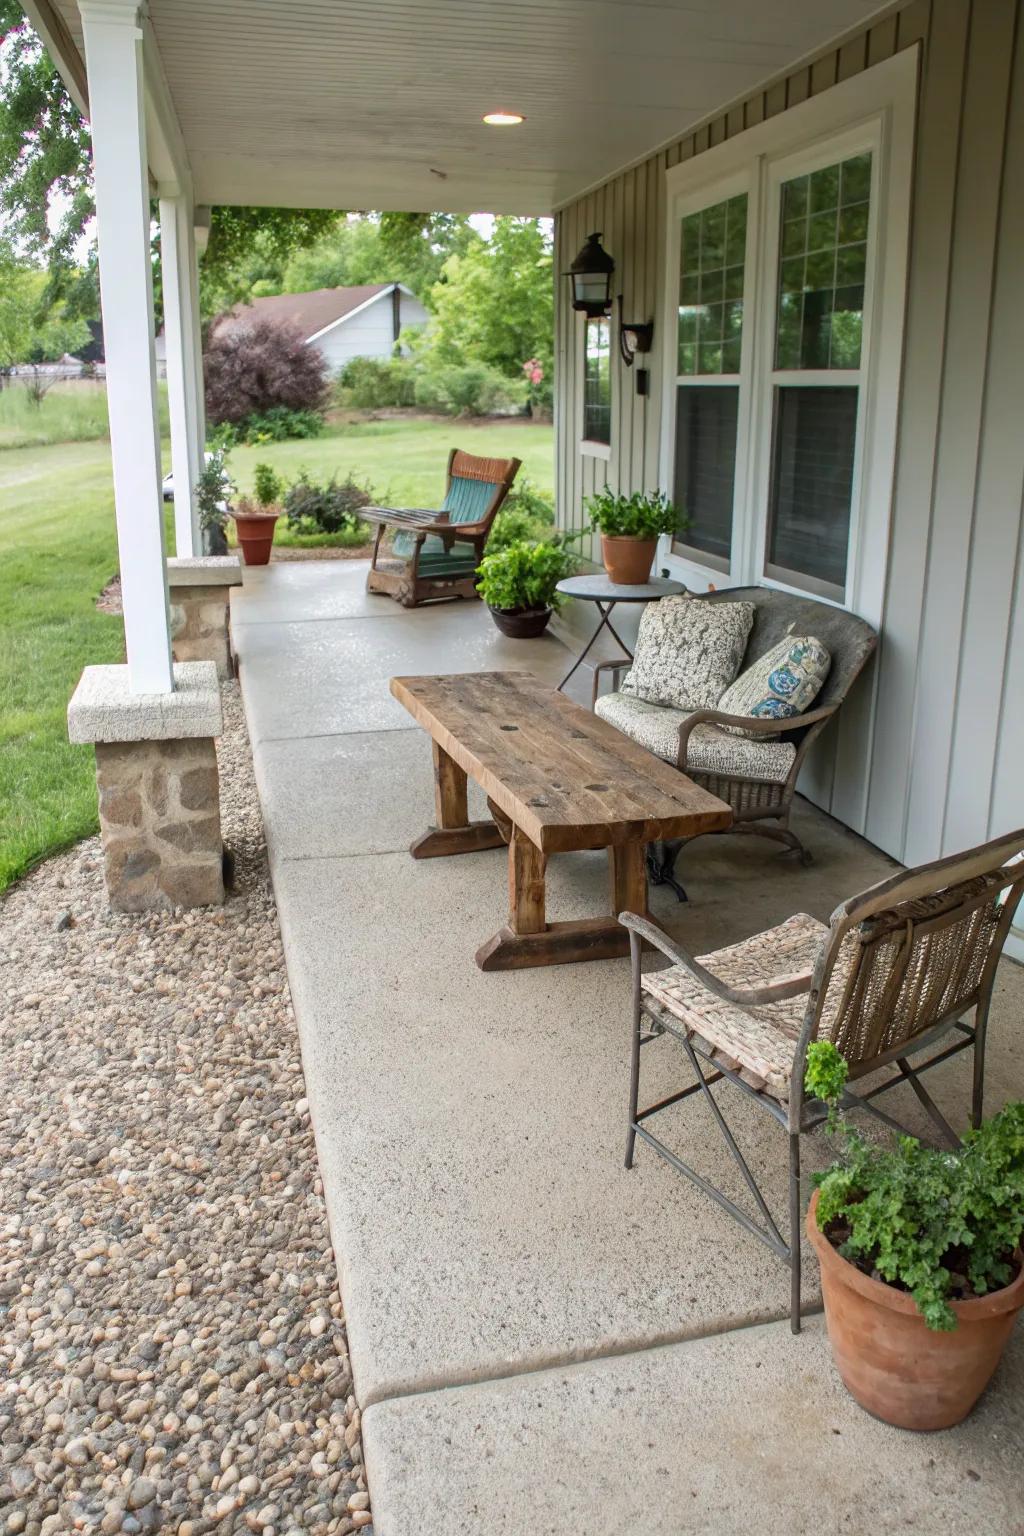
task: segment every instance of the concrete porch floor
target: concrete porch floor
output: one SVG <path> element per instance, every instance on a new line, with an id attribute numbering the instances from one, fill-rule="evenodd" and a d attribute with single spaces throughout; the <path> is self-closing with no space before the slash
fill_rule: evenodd
<path id="1" fill-rule="evenodd" d="M 554 684 L 568 667 L 568 653 L 555 637 L 516 643 L 500 637 L 481 605 L 462 603 L 408 612 L 364 592 L 365 562 L 308 562 L 249 569 L 232 596 L 233 631 L 349 1335 L 377 1533 L 390 1536 L 443 1528 L 461 1532 L 742 1531 L 770 1505 L 788 1530 L 844 1529 L 1014 1528 L 1024 1520 L 1023 1431 L 1014 1403 L 1024 1382 L 1024 1340 L 1018 1335 L 983 1406 L 961 1429 L 923 1440 L 873 1423 L 849 1401 L 833 1372 L 820 1320 L 789 1336 L 786 1268 L 648 1150 L 629 1174 L 621 1167 L 627 1064 L 628 962 L 618 961 L 483 975 L 473 952 L 505 919 L 505 855 L 500 851 L 413 864 L 407 846 L 434 819 L 429 741 L 387 691 L 391 674 L 526 667 Z M 816 861 L 809 870 L 757 839 L 706 838 L 683 861 L 689 905 L 656 888 L 650 905 L 664 926 L 699 953 L 805 910 L 825 919 L 840 899 L 888 873 L 888 859 L 805 804 L 796 818 Z M 1003 962 L 990 1034 L 988 1107 L 1024 1094 L 1024 1065 L 1017 1045 L 1024 970 Z M 606 857 L 582 853 L 555 860 L 549 886 L 552 917 L 582 916 L 605 907 Z M 732 1105 L 736 1135 L 777 1208 L 784 1211 L 785 1145 L 780 1129 L 745 1103 Z M 683 1156 L 728 1182 L 710 1114 L 691 1100 L 663 1130 Z M 969 1070 L 962 1056 L 934 1076 L 934 1096 L 956 1124 L 964 1121 Z M 686 1067 L 668 1041 L 650 1050 L 643 1091 L 653 1098 L 683 1081 Z M 806 1261 L 805 1300 L 817 1302 L 816 1266 Z M 827 1160 L 829 1147 L 809 1141 L 804 1166 Z M 586 703 L 591 677 L 581 669 L 576 697 Z"/>

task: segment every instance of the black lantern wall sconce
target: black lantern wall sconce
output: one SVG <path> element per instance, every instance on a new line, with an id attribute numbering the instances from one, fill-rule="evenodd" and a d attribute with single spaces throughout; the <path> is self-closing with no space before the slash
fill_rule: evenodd
<path id="1" fill-rule="evenodd" d="M 590 233 L 569 269 L 573 309 L 585 313 L 590 319 L 607 315 L 611 308 L 611 282 L 615 267 L 614 259 L 600 246 L 601 232 Z"/>

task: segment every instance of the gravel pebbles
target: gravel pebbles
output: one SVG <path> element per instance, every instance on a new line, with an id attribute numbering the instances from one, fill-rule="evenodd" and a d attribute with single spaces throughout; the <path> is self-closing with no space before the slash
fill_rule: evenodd
<path id="1" fill-rule="evenodd" d="M 224 908 L 139 917 L 106 910 L 98 839 L 87 840 L 29 875 L 0 905 L 0 1155 L 0 1532 L 60 1536 L 65 1532 L 260 1533 L 264 1536 L 338 1536 L 372 1528 L 346 1338 L 238 688 L 225 686 L 226 732 L 219 746 L 224 837 L 236 854 L 236 886 Z"/>

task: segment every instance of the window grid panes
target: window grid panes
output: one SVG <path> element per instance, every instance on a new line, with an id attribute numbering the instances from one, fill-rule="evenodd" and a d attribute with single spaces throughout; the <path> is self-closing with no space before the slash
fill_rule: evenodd
<path id="1" fill-rule="evenodd" d="M 872 156 L 867 152 L 784 182 L 782 188 L 775 365 L 777 370 L 818 369 L 852 370 L 860 367 L 866 269 Z"/>
<path id="2" fill-rule="evenodd" d="M 583 437 L 585 441 L 610 445 L 611 431 L 611 376 L 610 321 L 607 317 L 588 317 L 585 330 Z"/>
<path id="3" fill-rule="evenodd" d="M 739 374 L 742 339 L 747 207 L 747 195 L 743 193 L 684 217 L 681 222 L 680 268 L 678 320 L 678 374 L 682 376 Z"/>

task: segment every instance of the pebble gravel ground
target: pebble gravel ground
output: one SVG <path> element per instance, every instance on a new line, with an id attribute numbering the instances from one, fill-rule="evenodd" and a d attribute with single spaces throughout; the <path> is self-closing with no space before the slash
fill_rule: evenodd
<path id="1" fill-rule="evenodd" d="M 39 1536 L 70 1532 L 260 1533 L 264 1536 L 339 1536 L 372 1528 L 344 1325 L 238 689 L 225 687 L 226 732 L 219 745 L 224 833 L 236 856 L 235 887 L 224 908 L 139 917 L 111 914 L 105 904 L 98 839 L 89 839 L 32 872 L 0 905 L 0 1532 Z"/>

